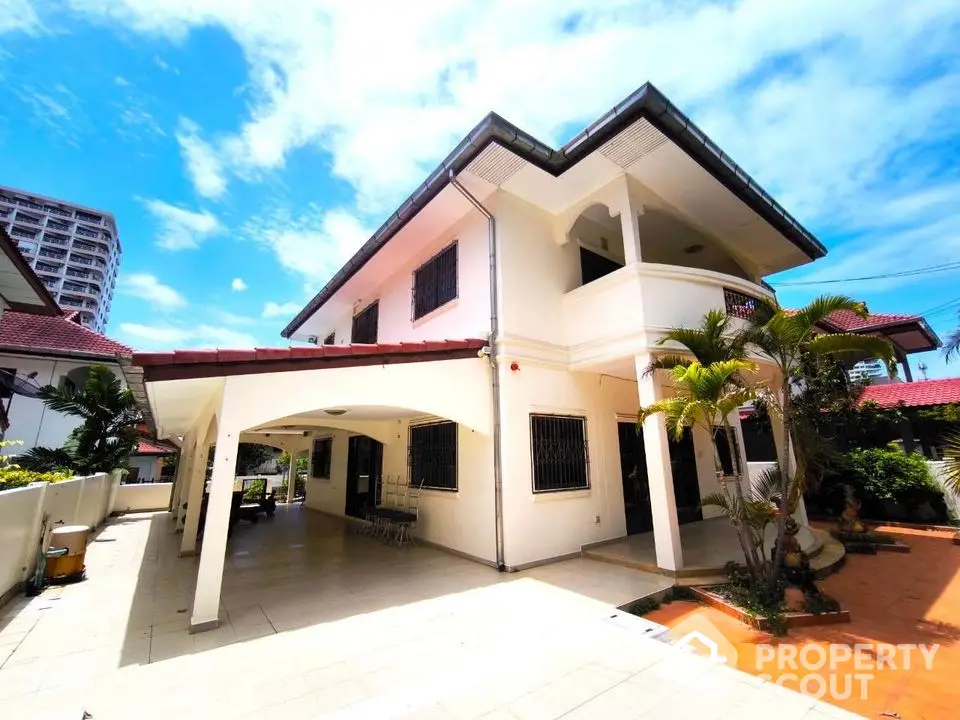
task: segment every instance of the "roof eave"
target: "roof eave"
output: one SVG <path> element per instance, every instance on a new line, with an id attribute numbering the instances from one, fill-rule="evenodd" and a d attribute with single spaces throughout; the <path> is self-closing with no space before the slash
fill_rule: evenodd
<path id="1" fill-rule="evenodd" d="M 646 83 L 558 150 L 554 150 L 495 113 L 489 113 L 442 162 L 400 207 L 287 325 L 281 332 L 282 337 L 289 338 L 399 231 L 449 183 L 450 174 L 458 174 L 492 142 L 496 142 L 522 159 L 555 176 L 560 175 L 638 119 L 645 118 L 730 191 L 775 228 L 812 260 L 826 256 L 827 249 L 788 213 L 746 173 L 650 83 Z"/>

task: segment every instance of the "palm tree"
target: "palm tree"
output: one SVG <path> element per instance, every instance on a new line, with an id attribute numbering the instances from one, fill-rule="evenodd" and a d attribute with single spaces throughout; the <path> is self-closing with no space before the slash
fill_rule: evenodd
<path id="1" fill-rule="evenodd" d="M 20 464 L 29 469 L 44 471 L 67 469 L 82 475 L 109 471 L 126 466 L 129 457 L 136 447 L 140 434 L 137 427 L 143 420 L 132 391 L 123 388 L 118 378 L 104 365 L 91 366 L 87 382 L 79 389 L 70 385 L 58 388 L 50 385 L 41 388 L 37 396 L 52 410 L 83 419 L 83 423 L 73 431 L 62 448 L 56 449 L 37 447 L 30 450 L 19 459 Z"/>
<path id="2" fill-rule="evenodd" d="M 756 397 L 756 389 L 744 384 L 740 378 L 746 373 L 755 373 L 758 368 L 752 363 L 737 359 L 718 361 L 705 365 L 696 360 L 685 364 L 675 364 L 670 371 L 674 383 L 675 395 L 640 409 L 638 417 L 638 431 L 646 418 L 659 413 L 663 414 L 668 432 L 678 439 L 682 437 L 684 428 L 699 425 L 711 432 L 718 418 L 726 438 L 735 476 L 734 491 L 730 491 L 727 483 L 722 483 L 723 493 L 704 499 L 704 504 L 716 504 L 725 512 L 736 530 L 751 579 L 760 587 L 768 573 L 762 551 L 762 540 L 758 546 L 750 523 L 763 511 L 756 498 L 746 496 L 743 490 L 744 470 L 735 447 L 734 433 L 728 419 L 729 414 Z M 772 505 L 766 502 L 768 517 L 773 518 Z M 719 471 L 719 458 L 714 457 Z"/>
<path id="3" fill-rule="evenodd" d="M 791 380 L 805 357 L 824 357 L 862 356 L 882 358 L 890 367 L 894 361 L 893 347 L 885 338 L 847 333 L 827 334 L 818 331 L 818 325 L 836 311 L 851 311 L 861 317 L 868 317 L 865 305 L 846 296 L 820 296 L 798 311 L 784 310 L 774 303 L 762 303 L 751 320 L 746 339 L 750 347 L 778 367 L 780 378 L 779 392 L 769 394 L 767 401 L 782 417 L 782 442 L 778 452 L 781 481 L 779 492 L 780 502 L 774 567 L 779 568 L 783 559 L 786 520 L 792 508 L 799 500 L 802 489 L 791 472 L 789 447 L 793 430 L 792 389 Z M 777 582 L 774 574 L 770 582 Z"/>
<path id="4" fill-rule="evenodd" d="M 960 357 L 960 327 L 959 327 L 950 333 L 943 345 L 942 351 L 947 362 L 951 360 L 955 357 Z"/>
<path id="5" fill-rule="evenodd" d="M 944 441 L 944 460 L 946 468 L 945 484 L 946 489 L 960 496 L 960 432 L 952 432 L 947 435 Z"/>
<path id="6" fill-rule="evenodd" d="M 729 360 L 747 360 L 747 345 L 749 337 L 746 333 L 731 329 L 732 318 L 723 311 L 714 309 L 705 315 L 699 328 L 671 328 L 656 344 L 660 346 L 672 341 L 685 348 L 703 365 Z M 645 374 L 661 369 L 668 370 L 679 365 L 687 365 L 690 359 L 679 355 L 663 355 L 652 360 L 646 369 Z"/>

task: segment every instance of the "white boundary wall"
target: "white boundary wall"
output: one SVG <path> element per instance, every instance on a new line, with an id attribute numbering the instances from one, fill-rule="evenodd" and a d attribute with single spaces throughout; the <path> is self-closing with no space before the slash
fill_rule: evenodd
<path id="1" fill-rule="evenodd" d="M 113 510 L 117 512 L 132 512 L 162 510 L 168 509 L 172 490 L 172 483 L 132 483 L 119 485 L 116 495 Z"/>
<path id="2" fill-rule="evenodd" d="M 102 473 L 86 477 L 80 477 L 54 484 L 40 483 L 25 487 L 0 492 L 0 582 L 0 605 L 8 599 L 33 572 L 40 540 L 40 525 L 44 515 L 48 516 L 47 532 L 61 525 L 81 524 L 96 528 L 113 510 L 112 503 L 116 495 L 115 485 L 119 483 L 119 474 L 110 475 Z"/>

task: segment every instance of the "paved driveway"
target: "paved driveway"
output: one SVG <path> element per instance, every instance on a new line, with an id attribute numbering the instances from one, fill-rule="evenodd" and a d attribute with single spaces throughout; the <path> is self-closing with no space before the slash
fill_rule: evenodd
<path id="1" fill-rule="evenodd" d="M 303 509 L 285 509 L 270 523 L 239 527 L 230 545 L 223 595 L 223 628 L 194 636 L 185 632 L 196 561 L 178 558 L 167 514 L 131 515 L 109 522 L 88 550 L 89 581 L 14 602 L 0 611 L 0 717 L 80 719 L 84 709 L 96 720 L 138 718 L 427 718 L 770 718 L 785 720 L 852 716 L 644 637 L 641 622 L 616 612 L 613 606 L 656 590 L 665 579 L 589 560 L 573 560 L 510 576 L 426 547 L 395 549 L 348 534 L 339 522 Z"/>

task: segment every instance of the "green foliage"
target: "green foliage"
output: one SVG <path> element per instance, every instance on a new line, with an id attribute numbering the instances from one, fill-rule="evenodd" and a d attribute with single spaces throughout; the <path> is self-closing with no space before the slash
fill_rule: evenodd
<path id="1" fill-rule="evenodd" d="M 264 445 L 252 443 L 240 443 L 238 446 L 236 468 L 237 475 L 247 475 L 251 474 L 261 465 L 272 457 L 273 453 L 272 448 Z"/>
<path id="2" fill-rule="evenodd" d="M 37 482 L 58 482 L 69 479 L 72 475 L 66 472 L 40 472 L 24 469 L 15 462 L 17 456 L 11 455 L 0 455 L 0 491 L 22 487 Z M 19 441 L 0 441 L 0 448 L 8 447 L 21 444 Z"/>
<path id="3" fill-rule="evenodd" d="M 784 616 L 784 585 L 782 577 L 778 576 L 772 585 L 754 583 L 748 570 L 738 563 L 731 561 L 724 566 L 728 581 L 725 585 L 711 587 L 710 591 L 752 616 L 767 619 L 769 631 L 776 635 L 786 635 L 786 622 Z"/>
<path id="4" fill-rule="evenodd" d="M 645 597 L 634 601 L 627 605 L 625 609 L 628 613 L 638 616 L 642 616 L 661 608 L 661 603 L 653 597 Z"/>
<path id="5" fill-rule="evenodd" d="M 286 499 L 289 487 L 288 479 L 285 478 L 282 484 L 274 490 L 274 496 L 280 501 L 285 501 Z M 298 474 L 295 487 L 295 497 L 305 497 L 306 493 L 306 478 Z"/>
<path id="6" fill-rule="evenodd" d="M 952 433 L 947 436 L 944 446 L 944 461 L 946 465 L 945 481 L 948 488 L 955 493 L 960 494 L 960 433 Z"/>
<path id="7" fill-rule="evenodd" d="M 126 467 L 130 456 L 136 447 L 140 436 L 137 427 L 142 421 L 141 413 L 132 392 L 123 388 L 118 378 L 102 364 L 90 367 L 89 376 L 83 388 L 46 386 L 40 389 L 38 397 L 52 410 L 80 418 L 83 422 L 70 435 L 65 445 L 58 449 L 38 447 L 32 449 L 19 459 L 21 466 L 38 471 L 60 471 L 72 469 L 76 474 L 85 475 Z"/>
<path id="8" fill-rule="evenodd" d="M 72 474 L 68 472 L 39 472 L 8 465 L 0 469 L 0 491 L 23 487 L 32 483 L 41 482 L 55 483 L 72 478 Z"/>
<path id="9" fill-rule="evenodd" d="M 814 615 L 818 615 L 826 613 L 839 612 L 841 609 L 840 603 L 833 597 L 822 592 L 815 593 L 805 593 L 805 606 L 806 611 Z"/>
<path id="10" fill-rule="evenodd" d="M 244 490 L 244 501 L 257 501 L 263 498 L 266 493 L 266 479 L 259 478 L 250 482 Z"/>
<path id="11" fill-rule="evenodd" d="M 851 450 L 842 457 L 839 469 L 843 477 L 862 493 L 861 500 L 872 499 L 881 501 L 888 500 L 899 502 L 911 506 L 942 496 L 942 492 L 930 473 L 925 459 L 918 453 L 905 453 L 900 448 L 863 448 Z"/>

